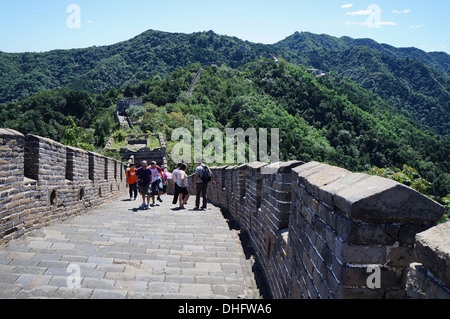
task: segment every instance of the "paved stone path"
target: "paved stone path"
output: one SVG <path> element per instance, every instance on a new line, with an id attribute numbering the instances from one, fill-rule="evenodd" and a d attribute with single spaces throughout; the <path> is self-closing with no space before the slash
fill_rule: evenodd
<path id="1" fill-rule="evenodd" d="M 162 202 L 147 210 L 136 210 L 142 201 L 114 201 L 82 215 L 46 227 L 0 247 L 0 298 L 89 298 L 93 299 L 154 298 L 175 298 L 179 299 L 198 298 L 260 298 L 251 269 L 252 261 L 246 259 L 237 233 L 229 228 L 226 220 L 219 209 L 211 205 L 204 211 L 192 211 L 192 198 L 186 210 L 172 210 L 175 206 L 171 204 L 171 196 L 165 195 Z"/>

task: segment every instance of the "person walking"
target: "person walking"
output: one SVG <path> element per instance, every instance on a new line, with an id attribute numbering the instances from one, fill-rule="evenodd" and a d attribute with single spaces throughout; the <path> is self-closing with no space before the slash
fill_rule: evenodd
<path id="1" fill-rule="evenodd" d="M 187 168 L 186 164 L 182 163 L 179 170 L 177 180 L 177 184 L 179 188 L 179 209 L 185 209 L 184 205 L 186 205 L 188 200 L 190 196 L 188 189 L 188 177 L 186 173 L 186 168 Z"/>
<path id="2" fill-rule="evenodd" d="M 178 201 L 179 197 L 179 188 L 177 182 L 178 174 L 182 163 L 178 163 L 177 167 L 172 173 L 172 185 L 174 188 L 174 195 L 173 199 L 172 204 L 176 205 Z"/>
<path id="3" fill-rule="evenodd" d="M 215 185 L 216 185 L 213 174 L 209 167 L 202 163 L 201 159 L 197 159 L 198 166 L 196 169 L 196 174 L 194 178 L 193 185 L 196 189 L 196 194 L 195 209 L 198 210 L 200 203 L 200 197 L 202 197 L 202 205 L 201 209 L 206 209 L 207 205 L 207 188 L 210 181 Z"/>
<path id="4" fill-rule="evenodd" d="M 151 191 L 152 205 L 155 205 L 155 196 L 158 195 L 157 197 L 158 201 L 162 202 L 162 200 L 160 197 L 162 193 L 163 187 L 163 182 L 165 181 L 162 170 L 161 168 L 157 166 L 155 161 L 152 161 L 149 169 L 151 173 Z"/>
<path id="5" fill-rule="evenodd" d="M 141 167 L 136 170 L 136 174 L 138 181 L 139 190 L 142 196 L 143 202 L 139 209 L 148 209 L 148 208 L 150 204 L 150 196 L 149 189 L 152 176 L 151 173 L 150 169 L 148 167 L 148 162 L 146 161 L 142 161 L 141 166 Z"/>
<path id="6" fill-rule="evenodd" d="M 138 189 L 137 191 L 138 182 L 136 174 L 135 164 L 133 163 L 131 163 L 129 169 L 126 171 L 127 185 L 129 188 L 130 201 L 133 200 L 133 194 L 134 196 L 134 201 L 135 199 L 136 201 Z"/>

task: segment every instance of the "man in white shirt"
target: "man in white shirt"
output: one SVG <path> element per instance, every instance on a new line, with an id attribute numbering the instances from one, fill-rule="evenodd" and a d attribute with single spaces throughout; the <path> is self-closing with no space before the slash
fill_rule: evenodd
<path id="1" fill-rule="evenodd" d="M 178 165 L 176 169 L 172 172 L 172 185 L 174 188 L 174 197 L 172 202 L 173 204 L 177 204 L 179 195 L 179 188 L 177 184 L 178 180 L 178 176 L 179 170 L 182 164 L 183 163 L 178 163 Z"/>

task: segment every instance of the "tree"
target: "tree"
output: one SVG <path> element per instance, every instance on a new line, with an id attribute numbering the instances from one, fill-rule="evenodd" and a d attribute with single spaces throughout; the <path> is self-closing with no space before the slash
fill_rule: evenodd
<path id="1" fill-rule="evenodd" d="M 92 130 L 85 130 L 77 126 L 75 122 L 72 118 L 69 118 L 69 123 L 66 127 L 64 131 L 64 135 L 61 141 L 64 145 L 80 148 L 89 151 L 94 151 L 94 147 L 92 143 L 94 139 Z"/>
<path id="2" fill-rule="evenodd" d="M 146 110 L 145 106 L 141 105 L 131 105 L 127 110 L 126 112 L 127 114 L 133 122 L 137 121 L 144 115 Z"/>

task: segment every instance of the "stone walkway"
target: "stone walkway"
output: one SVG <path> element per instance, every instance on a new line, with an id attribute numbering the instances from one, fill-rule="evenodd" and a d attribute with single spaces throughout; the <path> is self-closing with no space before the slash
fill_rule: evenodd
<path id="1" fill-rule="evenodd" d="M 255 299 L 260 297 L 251 268 L 253 261 L 246 259 L 237 233 L 230 229 L 219 208 L 210 205 L 206 211 L 193 211 L 193 198 L 184 210 L 173 210 L 172 196 L 162 196 L 164 202 L 144 211 L 136 209 L 142 201 L 114 201 L 82 215 L 46 227 L 0 247 L 0 298 L 54 298 L 113 299 L 134 298 L 179 299 L 242 298 Z"/>

